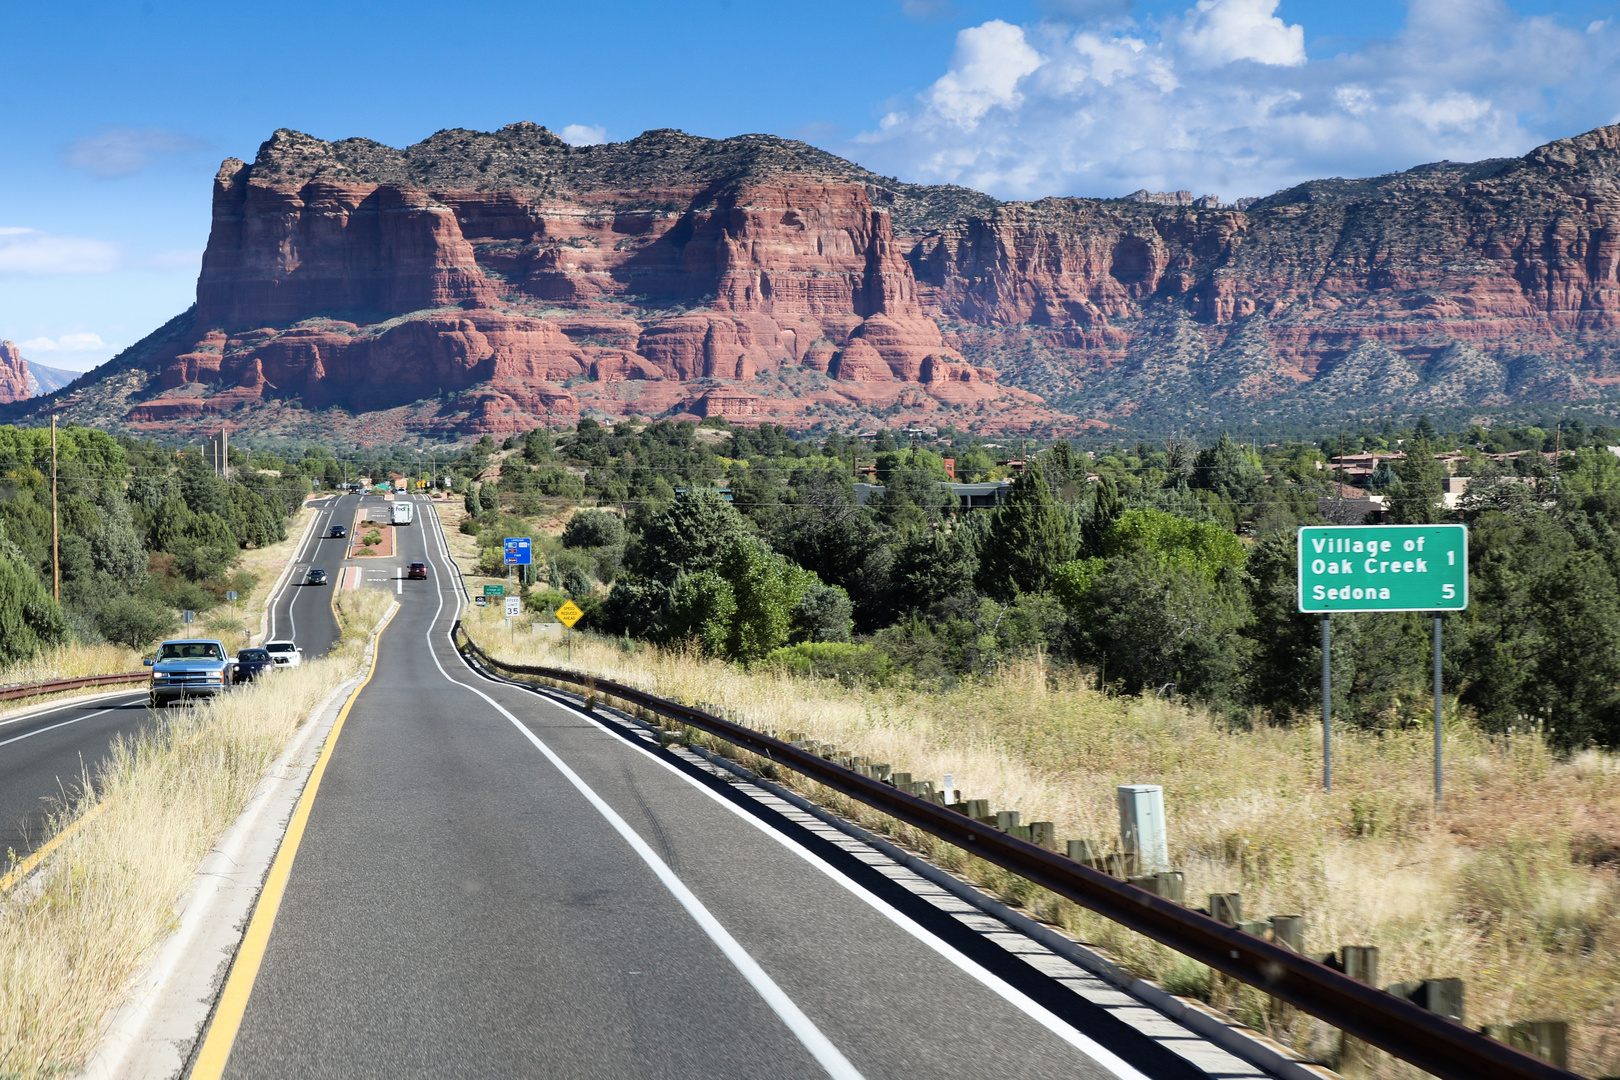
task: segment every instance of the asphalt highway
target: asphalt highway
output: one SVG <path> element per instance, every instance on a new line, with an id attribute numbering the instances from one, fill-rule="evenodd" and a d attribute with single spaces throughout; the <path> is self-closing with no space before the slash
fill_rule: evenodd
<path id="1" fill-rule="evenodd" d="M 701 780 L 562 704 L 476 675 L 457 656 L 447 637 L 463 599 L 431 511 L 399 534 L 398 562 L 427 561 L 428 582 L 382 583 L 398 592 L 402 607 L 382 636 L 375 674 L 355 701 L 327 766 L 224 1073 L 231 1078 L 352 1077 L 742 1078 L 751 1077 L 1181 1078 L 1205 1075 L 1092 1006 L 1059 1005 L 1035 969 L 993 959 L 973 934 L 892 886 L 882 875 L 741 808 L 720 782 Z"/>
<path id="2" fill-rule="evenodd" d="M 85 700 L 44 706 L 0 720 L 0 868 L 8 850 L 22 859 L 43 841 L 48 818 L 83 791 L 86 779 L 93 780 L 118 736 L 133 737 L 158 722 L 161 715 L 148 709 L 145 688 Z M 334 521 L 347 525 L 360 498 L 344 495 L 317 505 L 317 527 L 295 552 L 292 572 L 271 600 L 271 636 L 292 635 L 309 658 L 328 650 L 338 634 L 330 606 L 331 588 L 300 585 L 309 566 L 330 564 L 335 582 L 347 541 L 321 539 Z M 227 641 L 226 646 L 234 651 L 241 643 Z"/>

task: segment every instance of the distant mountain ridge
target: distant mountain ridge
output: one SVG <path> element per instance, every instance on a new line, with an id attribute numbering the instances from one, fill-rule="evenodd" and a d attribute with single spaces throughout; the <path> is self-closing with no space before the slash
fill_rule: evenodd
<path id="1" fill-rule="evenodd" d="M 715 141 L 660 129 L 624 143 L 573 148 L 537 124 L 515 124 L 496 132 L 444 131 L 401 151 L 362 138 L 328 142 L 283 129 L 262 145 L 254 162 L 225 161 L 214 184 L 214 221 L 193 308 L 104 367 L 71 394 L 70 415 L 134 429 L 185 430 L 230 414 L 234 426 L 291 432 L 306 424 L 380 438 L 512 431 L 587 415 L 764 418 L 797 426 L 946 421 L 988 429 L 1071 431 L 1084 424 L 1146 429 L 1569 403 L 1608 408 L 1620 395 L 1620 126 L 1546 144 L 1521 158 L 1426 165 L 1375 179 L 1319 179 L 1237 207 L 1181 198 L 997 200 L 961 187 L 901 184 L 800 142 L 755 135 Z"/>

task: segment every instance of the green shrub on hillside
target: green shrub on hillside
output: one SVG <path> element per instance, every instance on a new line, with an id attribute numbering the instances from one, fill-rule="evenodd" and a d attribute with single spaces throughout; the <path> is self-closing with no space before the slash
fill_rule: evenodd
<path id="1" fill-rule="evenodd" d="M 779 668 L 797 675 L 832 678 L 847 686 L 859 684 L 876 686 L 885 684 L 893 675 L 893 663 L 886 653 L 872 645 L 843 642 L 805 642 L 776 649 L 766 656 L 764 663 L 767 668 Z"/>

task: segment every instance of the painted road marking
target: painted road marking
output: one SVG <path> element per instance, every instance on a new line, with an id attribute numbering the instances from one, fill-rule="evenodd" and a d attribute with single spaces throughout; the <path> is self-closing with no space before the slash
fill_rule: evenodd
<path id="1" fill-rule="evenodd" d="M 262 962 L 291 871 L 324 772 L 350 710 L 375 673 L 383 632 L 399 609 L 395 605 L 376 632 L 370 668 L 342 708 L 313 767 L 263 887 L 200 1050 L 191 1076 L 200 1080 L 218 1080 L 223 1074 Z"/>
<path id="2" fill-rule="evenodd" d="M 680 777 L 740 818 L 781 844 L 949 962 L 1121 1080 L 1148 1080 L 1145 1074 L 1091 1038 L 1078 1031 L 1043 1006 L 902 913 L 893 908 L 811 852 L 644 747 L 629 745 Z M 556 756 L 516 718 L 474 687 L 469 686 L 510 720 L 550 758 Z M 559 768 L 579 787 L 583 784 L 558 760 Z M 612 731 L 594 717 L 585 718 L 609 735 Z M 432 644 L 429 630 L 430 655 L 443 673 Z M 440 548 L 447 553 L 447 545 L 441 533 L 439 537 Z M 620 832 L 629 831 L 627 823 Z"/>
<path id="3" fill-rule="evenodd" d="M 651 847 L 580 777 L 562 759 L 510 712 L 478 688 L 451 678 L 440 663 L 433 645 L 433 634 L 444 606 L 441 592 L 439 606 L 425 636 L 429 655 L 446 681 L 477 694 L 515 726 L 623 838 L 753 988 L 829 1075 L 840 1080 L 862 1080 L 862 1075 L 774 981 Z"/>
<path id="4" fill-rule="evenodd" d="M 91 713 L 42 728 L 1 741 L 0 747 L 38 735 L 77 723 L 115 710 L 124 707 L 120 705 L 115 705 Z"/>
<path id="5" fill-rule="evenodd" d="M 89 703 L 82 700 L 66 703 L 36 711 L 31 711 L 12 718 L 0 721 L 0 726 L 6 726 L 28 720 L 35 719 L 66 709 L 82 706 Z M 142 690 L 131 696 L 131 703 L 146 695 L 146 691 Z"/>

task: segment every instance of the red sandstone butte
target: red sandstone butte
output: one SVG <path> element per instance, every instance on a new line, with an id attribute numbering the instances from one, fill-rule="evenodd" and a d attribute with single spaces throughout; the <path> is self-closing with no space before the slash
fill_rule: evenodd
<path id="1" fill-rule="evenodd" d="M 0 403 L 10 403 L 24 400 L 32 396 L 27 361 L 23 358 L 17 345 L 9 340 L 0 341 Z"/>
<path id="2" fill-rule="evenodd" d="M 1620 374 L 1620 126 L 1550 143 L 1520 158 L 1431 165 L 1368 180 L 1321 180 L 1234 205 L 1179 194 L 1003 203 L 964 188 L 900 184 L 801 143 L 757 135 L 715 141 L 659 130 L 620 144 L 572 148 L 536 124 L 515 124 L 493 133 L 447 130 L 403 150 L 356 138 L 332 143 L 282 129 L 262 145 L 252 164 L 228 159 L 215 177 L 213 223 L 193 308 L 113 362 L 100 384 L 75 390 L 85 414 L 152 430 L 190 427 L 227 412 L 241 429 L 302 406 L 366 432 L 501 433 L 590 415 L 664 417 L 722 415 L 811 426 L 930 421 L 993 429 L 1075 430 L 1107 423 L 1214 424 L 1610 398 Z"/>

